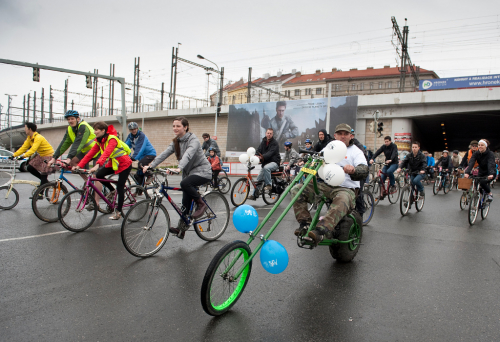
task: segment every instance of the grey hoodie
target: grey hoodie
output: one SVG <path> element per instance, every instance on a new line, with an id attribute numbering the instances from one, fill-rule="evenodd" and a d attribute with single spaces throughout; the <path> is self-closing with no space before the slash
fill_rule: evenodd
<path id="1" fill-rule="evenodd" d="M 210 164 L 204 154 L 198 139 L 193 133 L 187 132 L 183 137 L 179 139 L 180 151 L 181 159 L 178 166 L 182 171 L 182 179 L 186 178 L 187 176 L 196 175 L 210 180 L 212 177 L 212 169 Z M 173 141 L 167 148 L 166 150 L 156 157 L 150 165 L 151 168 L 154 168 L 175 152 Z"/>

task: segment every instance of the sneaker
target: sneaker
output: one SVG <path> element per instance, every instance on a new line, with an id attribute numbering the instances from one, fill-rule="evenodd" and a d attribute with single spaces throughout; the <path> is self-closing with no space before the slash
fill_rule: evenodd
<path id="1" fill-rule="evenodd" d="M 397 191 L 396 186 L 392 185 L 394 186 L 390 186 L 389 189 L 389 193 L 393 193 Z"/>
<path id="2" fill-rule="evenodd" d="M 112 191 L 106 195 L 106 199 L 111 202 L 113 201 L 115 194 L 116 190 Z"/>
<path id="3" fill-rule="evenodd" d="M 117 220 L 121 218 L 122 218 L 122 213 L 117 210 L 115 210 L 113 215 L 110 217 L 108 218 L 111 220 Z"/>
<path id="4" fill-rule="evenodd" d="M 316 229 L 311 231 L 308 233 L 308 237 L 312 239 L 316 247 L 321 241 L 322 241 L 326 232 L 326 229 L 322 227 L 316 227 Z"/>
<path id="5" fill-rule="evenodd" d="M 265 191 L 269 191 L 272 190 L 272 185 L 266 185 L 264 188 Z"/>
<path id="6" fill-rule="evenodd" d="M 301 222 L 299 228 L 296 229 L 294 233 L 295 236 L 299 236 L 303 230 L 307 231 L 310 223 L 306 222 Z"/>
<path id="7" fill-rule="evenodd" d="M 150 185 L 152 183 L 153 177 L 154 176 L 147 176 L 146 180 L 145 181 L 145 185 Z"/>
<path id="8" fill-rule="evenodd" d="M 256 200 L 256 197 L 253 195 L 249 195 L 247 198 L 247 199 L 252 200 Z"/>
<path id="9" fill-rule="evenodd" d="M 420 197 L 425 197 L 425 191 L 421 191 L 419 194 Z"/>
<path id="10" fill-rule="evenodd" d="M 487 195 L 487 200 L 485 201 L 489 202 L 492 202 L 493 200 L 493 195 L 489 194 L 491 195 Z"/>

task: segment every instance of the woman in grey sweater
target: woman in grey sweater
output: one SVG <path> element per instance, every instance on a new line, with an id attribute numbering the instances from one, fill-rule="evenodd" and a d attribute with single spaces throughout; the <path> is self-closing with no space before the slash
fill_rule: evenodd
<path id="1" fill-rule="evenodd" d="M 182 171 L 182 180 L 180 184 L 183 194 L 182 204 L 184 208 L 184 215 L 189 211 L 193 198 L 197 206 L 193 214 L 193 218 L 198 218 L 202 216 L 206 208 L 205 204 L 197 191 L 196 187 L 205 184 L 211 180 L 212 176 L 212 171 L 211 166 L 204 154 L 198 139 L 193 133 L 189 132 L 189 124 L 187 118 L 180 117 L 173 120 L 173 132 L 175 137 L 170 145 L 147 166 L 143 167 L 143 172 L 146 172 L 148 168 L 154 168 L 174 153 L 179 163 L 178 168 L 172 170 L 178 173 Z M 170 231 L 182 239 L 184 236 L 184 230 L 177 228 L 170 228 Z"/>

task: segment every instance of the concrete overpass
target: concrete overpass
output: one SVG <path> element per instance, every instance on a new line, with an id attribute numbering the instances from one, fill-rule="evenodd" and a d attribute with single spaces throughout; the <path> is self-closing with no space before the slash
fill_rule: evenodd
<path id="1" fill-rule="evenodd" d="M 373 119 L 372 114 L 378 109 L 381 114 L 380 120 L 384 123 L 384 134 L 394 137 L 394 133 L 410 133 L 413 139 L 422 142 L 422 148 L 434 152 L 445 148 L 445 136 L 449 149 L 466 150 L 470 140 L 484 138 L 491 140 L 493 150 L 500 149 L 500 138 L 498 132 L 500 125 L 500 88 L 485 88 L 389 94 L 358 96 L 357 138 L 371 149 L 374 145 L 374 133 L 367 132 L 369 124 Z M 200 136 L 202 131 L 213 132 L 215 107 L 196 108 L 128 114 L 128 121 L 144 122 L 163 126 L 161 133 L 170 128 L 170 119 L 179 116 L 191 117 L 190 121 L 196 126 L 199 120 L 199 133 L 195 128 L 195 133 Z M 62 137 L 67 126 L 65 120 L 48 124 L 39 124 L 39 130 L 55 146 Z M 217 130 L 221 147 L 225 148 L 228 106 L 223 106 Z M 25 140 L 23 126 L 12 130 L 13 147 L 18 148 Z M 121 128 L 116 116 L 85 118 L 90 123 L 102 120 Z M 8 148 L 10 129 L 0 130 L 0 144 Z M 375 143 L 377 147 L 382 144 L 382 138 L 378 138 Z"/>

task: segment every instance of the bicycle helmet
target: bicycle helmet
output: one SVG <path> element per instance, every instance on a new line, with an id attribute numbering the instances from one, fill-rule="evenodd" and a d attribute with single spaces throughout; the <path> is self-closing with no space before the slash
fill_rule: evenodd
<path id="1" fill-rule="evenodd" d="M 288 141 L 287 140 L 284 144 L 284 146 L 288 147 L 292 147 L 292 142 Z"/>
<path id="2" fill-rule="evenodd" d="M 130 130 L 137 129 L 139 128 L 138 124 L 135 122 L 130 122 L 128 125 L 128 129 Z"/>
<path id="3" fill-rule="evenodd" d="M 74 110 L 69 110 L 65 113 L 64 118 L 73 117 L 79 118 L 78 117 L 80 116 L 78 112 Z"/>
<path id="4" fill-rule="evenodd" d="M 447 150 L 443 150 L 442 154 L 443 153 L 449 153 L 449 151 Z"/>
<path id="5" fill-rule="evenodd" d="M 305 141 L 306 145 L 307 143 L 312 144 L 312 141 L 310 139 L 306 139 Z"/>
<path id="6" fill-rule="evenodd" d="M 354 129 L 351 129 L 351 134 L 355 134 L 355 133 Z"/>

